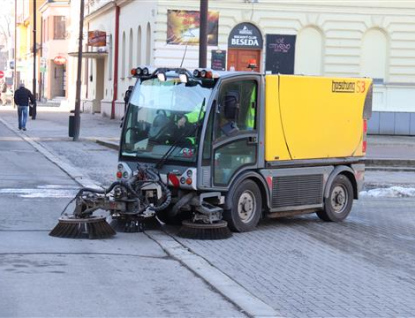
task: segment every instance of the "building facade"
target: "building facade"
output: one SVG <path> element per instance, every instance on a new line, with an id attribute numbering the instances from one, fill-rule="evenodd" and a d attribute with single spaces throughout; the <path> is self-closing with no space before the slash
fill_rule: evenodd
<path id="1" fill-rule="evenodd" d="M 40 27 L 42 43 L 39 69 L 40 73 L 40 93 L 42 97 L 48 100 L 57 99 L 64 99 L 68 97 L 67 92 L 68 87 L 67 78 L 67 67 L 69 42 L 68 29 L 68 25 L 70 21 L 70 17 L 69 4 L 67 0 L 61 0 L 59 1 L 48 1 L 39 7 L 39 11 L 41 15 L 41 23 Z"/>
<path id="2" fill-rule="evenodd" d="M 208 23 L 208 66 L 217 69 L 245 69 L 252 61 L 260 72 L 349 77 L 372 77 L 374 81 L 374 91 L 373 116 L 369 123 L 369 133 L 415 135 L 415 13 L 415 3 L 403 1 L 317 1 L 231 0 L 226 1 L 210 0 Z M 86 0 L 85 26 L 89 30 L 106 31 L 106 45 L 100 49 L 107 54 L 88 57 L 84 78 L 87 82 L 85 98 L 89 111 L 100 112 L 105 116 L 122 117 L 124 110 L 123 94 L 134 81 L 129 75 L 129 69 L 143 64 L 157 66 L 196 68 L 198 64 L 199 0 L 181 1 L 177 0 L 133 1 Z M 90 52 L 98 49 L 86 47 Z"/>
<path id="3" fill-rule="evenodd" d="M 35 2 L 36 6 L 36 25 L 39 26 L 41 21 L 39 12 L 37 10 L 39 1 L 34 2 L 27 0 L 15 1 L 16 19 L 16 25 L 15 54 L 16 56 L 15 61 L 16 73 L 15 84 L 24 83 L 27 87 L 31 89 L 35 87 L 38 93 L 39 81 L 39 74 L 38 70 L 39 60 L 39 54 L 41 46 L 41 37 L 40 32 L 34 32 L 34 15 L 35 9 L 33 5 Z M 36 44 L 36 50 L 34 53 L 35 42 Z M 33 34 L 37 35 L 35 40 Z"/>

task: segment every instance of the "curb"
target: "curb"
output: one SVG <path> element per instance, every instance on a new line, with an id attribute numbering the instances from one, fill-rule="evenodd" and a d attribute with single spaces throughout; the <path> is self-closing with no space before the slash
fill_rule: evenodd
<path id="1" fill-rule="evenodd" d="M 409 159 L 387 158 L 366 158 L 365 160 L 365 164 L 369 167 L 379 167 L 400 168 L 405 168 L 414 169 L 415 171 L 415 159 Z"/>
<path id="2" fill-rule="evenodd" d="M 95 141 L 96 143 L 111 149 L 119 151 L 119 143 L 108 141 L 103 140 L 99 139 L 95 139 Z"/>
<path id="3" fill-rule="evenodd" d="M 183 264 L 198 276 L 204 280 L 221 294 L 251 317 L 282 317 L 274 309 L 253 295 L 243 287 L 229 277 L 218 269 L 210 264 L 203 258 L 193 253 L 187 248 L 179 243 L 172 237 L 164 233 L 156 233 L 147 231 L 146 234 L 160 245 L 166 253 Z"/>

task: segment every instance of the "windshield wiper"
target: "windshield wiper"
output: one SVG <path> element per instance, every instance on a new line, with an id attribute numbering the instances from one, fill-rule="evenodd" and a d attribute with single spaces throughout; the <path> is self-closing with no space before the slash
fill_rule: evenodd
<path id="1" fill-rule="evenodd" d="M 173 152 L 177 147 L 184 137 L 188 137 L 194 134 L 201 125 L 201 120 L 200 122 L 202 112 L 203 112 L 205 106 L 206 98 L 204 98 L 198 115 L 198 119 L 197 123 L 193 129 L 190 132 L 185 130 L 181 135 L 181 136 L 174 141 L 174 142 L 162 157 L 156 164 L 155 167 L 156 169 L 160 169 L 164 164 Z"/>

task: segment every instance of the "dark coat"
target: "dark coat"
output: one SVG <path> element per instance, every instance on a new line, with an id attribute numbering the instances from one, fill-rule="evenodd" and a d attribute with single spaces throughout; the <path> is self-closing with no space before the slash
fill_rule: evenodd
<path id="1" fill-rule="evenodd" d="M 21 106 L 28 106 L 29 104 L 30 103 L 35 104 L 35 99 L 31 91 L 24 87 L 19 87 L 15 92 L 14 97 L 14 101 L 16 105 Z"/>

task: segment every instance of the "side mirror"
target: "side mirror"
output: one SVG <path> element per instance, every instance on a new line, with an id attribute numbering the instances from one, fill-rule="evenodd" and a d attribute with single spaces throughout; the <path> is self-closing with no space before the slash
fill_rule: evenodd
<path id="1" fill-rule="evenodd" d="M 235 91 L 230 91 L 225 95 L 224 106 L 224 115 L 227 120 L 231 120 L 235 121 L 237 118 L 239 107 L 239 103 L 240 97 L 239 92 Z"/>
<path id="2" fill-rule="evenodd" d="M 133 89 L 133 86 L 129 86 L 125 93 L 124 97 L 125 107 L 128 104 L 130 97 L 131 94 Z"/>

